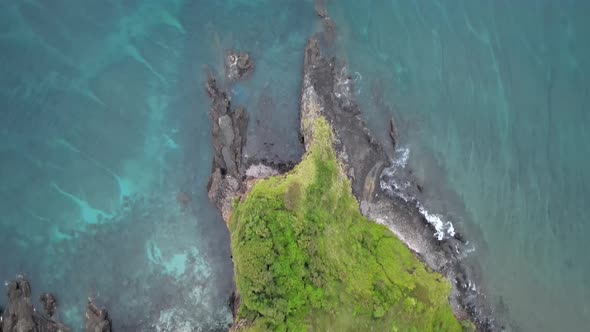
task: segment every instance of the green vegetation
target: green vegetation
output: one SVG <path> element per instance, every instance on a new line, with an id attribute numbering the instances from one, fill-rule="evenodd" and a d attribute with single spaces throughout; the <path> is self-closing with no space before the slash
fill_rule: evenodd
<path id="1" fill-rule="evenodd" d="M 450 285 L 441 275 L 429 271 L 387 228 L 369 221 L 360 214 L 357 203 L 351 193 L 349 182 L 343 174 L 332 149 L 332 132 L 327 122 L 321 117 L 312 121 L 313 141 L 303 161 L 289 174 L 259 181 L 242 202 L 236 202 L 230 226 L 237 289 L 241 297 L 238 319 L 246 319 L 249 331 L 464 331 L 460 323 L 454 318 L 448 300 Z"/>

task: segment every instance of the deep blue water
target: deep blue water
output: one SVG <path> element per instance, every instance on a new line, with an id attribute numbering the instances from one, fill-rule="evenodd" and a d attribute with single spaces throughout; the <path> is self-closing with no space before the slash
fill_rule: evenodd
<path id="1" fill-rule="evenodd" d="M 282 157 L 295 159 L 302 151 L 297 143 L 298 99 L 303 49 L 307 37 L 318 28 L 311 1 L 285 0 L 178 1 L 121 0 L 99 1 L 0 1 L 0 253 L 0 279 L 10 279 L 20 272 L 32 280 L 34 292 L 51 291 L 59 295 L 61 320 L 79 328 L 86 299 L 90 295 L 110 308 L 117 330 L 189 331 L 222 329 L 232 320 L 225 303 L 231 291 L 231 262 L 226 228 L 204 193 L 211 162 L 207 99 L 203 87 L 206 70 L 220 72 L 227 48 L 249 50 L 257 66 L 251 80 L 232 87 L 233 102 L 245 105 L 251 117 L 247 153 L 254 158 Z M 590 259 L 585 250 L 590 227 L 586 205 L 590 192 L 590 132 L 586 128 L 590 121 L 590 74 L 589 3 L 584 1 L 349 1 L 330 1 L 329 12 L 338 26 L 337 55 L 346 59 L 354 76 L 362 111 L 379 139 L 387 140 L 387 120 L 394 114 L 400 131 L 400 148 L 409 151 L 408 165 L 426 189 L 420 198 L 428 209 L 464 229 L 474 248 L 468 259 L 477 260 L 484 269 L 489 298 L 524 331 L 584 331 L 590 324 Z M 191 198 L 187 207 L 177 202 L 180 192 Z"/>

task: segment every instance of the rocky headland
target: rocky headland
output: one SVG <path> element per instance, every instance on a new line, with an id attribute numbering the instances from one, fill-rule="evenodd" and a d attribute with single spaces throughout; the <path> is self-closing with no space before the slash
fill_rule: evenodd
<path id="1" fill-rule="evenodd" d="M 304 51 L 303 74 L 300 111 L 300 132 L 306 151 L 301 163 L 294 168 L 278 169 L 274 163 L 251 163 L 240 154 L 246 140 L 247 116 L 242 108 L 234 107 L 213 76 L 209 75 L 207 91 L 212 101 L 210 112 L 214 154 L 212 173 L 208 187 L 209 197 L 220 211 L 232 234 L 232 251 L 235 269 L 236 289 L 230 301 L 235 320 L 232 330 L 275 328 L 284 324 L 304 324 L 298 327 L 317 327 L 327 320 L 338 321 L 340 312 L 324 302 L 333 301 L 328 294 L 331 286 L 342 287 L 347 283 L 346 273 L 336 268 L 342 276 L 320 282 L 310 277 L 307 273 L 321 274 L 322 268 L 313 269 L 311 261 L 321 256 L 318 252 L 301 247 L 304 231 L 293 238 L 294 248 L 284 243 L 287 248 L 300 250 L 305 268 L 312 271 L 302 272 L 301 279 L 310 281 L 304 287 L 324 293 L 323 303 L 309 308 L 286 306 L 290 309 L 283 312 L 277 307 L 260 305 L 261 290 L 255 290 L 258 276 L 269 282 L 279 277 L 272 262 L 260 270 L 250 269 L 259 262 L 244 251 L 257 250 L 256 256 L 268 254 L 261 246 L 280 252 L 287 250 L 275 242 L 258 241 L 257 235 L 265 239 L 273 237 L 272 222 L 266 219 L 266 226 L 256 225 L 255 235 L 243 233 L 264 217 L 266 208 L 283 210 L 294 218 L 304 216 L 310 208 L 306 198 L 318 177 L 316 166 L 306 166 L 318 143 L 317 132 L 324 120 L 328 127 L 329 145 L 344 179 L 335 174 L 333 180 L 349 187 L 360 217 L 387 227 L 426 269 L 423 276 L 414 276 L 417 285 L 429 285 L 428 278 L 442 275 L 450 287 L 444 299 L 464 330 L 475 329 L 479 331 L 502 331 L 504 326 L 487 302 L 477 266 L 465 264 L 462 259 L 466 241 L 456 229 L 442 231 L 426 219 L 418 201 L 397 196 L 383 187 L 384 171 L 392 162 L 382 142 L 375 140 L 369 131 L 355 100 L 353 78 L 347 74 L 345 64 L 334 57 L 323 56 L 322 51 L 331 47 L 336 27 L 328 15 L 323 1 L 317 1 L 316 13 L 322 22 L 322 30 L 309 39 Z M 389 321 L 386 317 L 397 310 L 395 301 L 378 304 L 351 291 L 350 301 L 370 301 L 373 307 L 369 309 L 374 325 L 357 318 L 372 329 L 385 321 L 401 327 L 415 326 L 411 319 L 400 322 Z M 401 285 L 391 278 L 390 281 L 412 300 L 418 303 L 431 295 L 416 296 L 413 292 L 416 286 Z M 398 134 L 393 120 L 390 121 L 391 141 L 386 143 L 395 146 Z M 281 300 L 292 301 L 285 291 L 272 294 Z M 443 310 L 444 304 L 431 300 L 433 310 Z M 363 268 L 367 268 L 353 258 L 350 262 L 340 262 Z M 325 212 L 325 218 L 334 218 L 337 214 Z M 312 234 L 319 239 L 327 235 L 321 232 Z M 318 295 L 310 290 L 308 301 Z M 277 191 L 265 187 L 272 182 Z M 292 317 L 285 313 L 294 311 L 298 314 Z M 417 191 L 422 191 L 422 187 L 414 182 Z M 302 222 L 301 227 L 316 227 Z M 289 261 L 291 269 L 297 264 L 293 261 Z M 380 297 L 387 291 L 372 294 Z M 310 315 L 311 310 L 323 314 Z M 275 302 L 270 297 L 262 301 Z M 264 197 L 264 205 L 257 200 Z M 324 264 L 335 263 L 327 259 Z M 283 217 L 274 216 L 275 221 Z M 333 184 L 324 183 L 328 188 Z M 361 317 L 362 312 L 354 312 Z"/>
<path id="2" fill-rule="evenodd" d="M 385 172 L 393 162 L 386 151 L 394 150 L 398 135 L 394 120 L 390 124 L 391 142 L 378 142 L 369 131 L 354 96 L 354 82 L 343 61 L 331 56 L 337 28 L 327 11 L 325 1 L 317 0 L 314 10 L 321 23 L 321 30 L 309 38 L 304 50 L 300 106 L 300 137 L 306 151 L 299 164 L 278 160 L 249 160 L 244 154 L 248 125 L 248 114 L 244 108 L 233 105 L 227 91 L 231 85 L 254 74 L 254 62 L 247 52 L 228 50 L 221 82 L 212 72 L 207 75 L 206 91 L 211 101 L 209 113 L 213 151 L 211 173 L 207 186 L 208 197 L 220 212 L 230 231 L 235 284 L 234 292 L 228 302 L 234 317 L 231 331 L 296 330 L 337 330 L 502 331 L 505 325 L 495 314 L 486 299 L 484 286 L 477 267 L 464 262 L 465 241 L 458 230 L 440 230 L 427 219 L 416 200 L 401 197 L 383 187 Z M 57 320 L 59 305 L 58 298 L 48 292 L 40 296 L 41 311 L 35 310 L 31 298 L 31 284 L 21 277 L 6 284 L 8 300 L 6 308 L 0 308 L 0 332 L 54 332 L 71 330 Z M 85 332 L 107 332 L 112 330 L 112 323 L 106 309 L 99 307 L 89 299 L 85 313 Z M 419 184 L 412 182 L 418 192 L 423 190 Z"/>

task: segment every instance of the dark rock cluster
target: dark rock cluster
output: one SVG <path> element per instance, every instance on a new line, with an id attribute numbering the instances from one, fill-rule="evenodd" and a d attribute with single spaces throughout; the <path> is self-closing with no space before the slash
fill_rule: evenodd
<path id="1" fill-rule="evenodd" d="M 254 68 L 254 63 L 251 59 L 248 53 L 241 53 L 230 50 L 227 53 L 225 61 L 225 67 L 226 75 L 227 79 L 231 82 L 246 78 L 253 72 Z"/>
<path id="2" fill-rule="evenodd" d="M 55 312 L 56 302 L 52 295 L 48 295 L 48 298 L 53 298 L 53 304 L 48 306 L 43 314 L 36 311 L 31 301 L 31 287 L 28 281 L 18 277 L 18 279 L 7 284 L 7 294 L 8 300 L 7 307 L 2 313 L 0 320 L 0 331 L 5 332 L 50 332 L 69 331 L 64 325 L 53 320 L 52 317 Z"/>
<path id="3" fill-rule="evenodd" d="M 0 308 L 0 332 L 69 332 L 70 329 L 56 320 L 56 316 L 58 305 L 56 297 L 50 293 L 43 293 L 39 299 L 43 306 L 43 313 L 38 312 L 34 307 L 31 301 L 31 287 L 29 282 L 20 276 L 18 279 L 7 283 L 7 291 L 8 303 L 5 309 Z M 86 313 L 86 332 L 111 332 L 111 322 L 105 309 L 99 309 L 89 300 Z"/>

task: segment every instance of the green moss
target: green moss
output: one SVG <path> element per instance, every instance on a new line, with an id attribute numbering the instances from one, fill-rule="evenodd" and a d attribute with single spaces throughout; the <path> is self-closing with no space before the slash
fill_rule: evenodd
<path id="1" fill-rule="evenodd" d="M 360 214 L 357 203 L 351 193 L 350 184 L 341 171 L 332 148 L 331 128 L 321 116 L 312 122 L 313 140 L 302 162 L 289 174 L 259 181 L 244 200 L 236 204 L 230 225 L 237 288 L 242 300 L 238 316 L 249 321 L 250 331 L 360 331 L 463 331 L 462 326 L 453 316 L 448 300 L 451 285 L 441 275 L 429 271 L 387 228 L 369 221 Z"/>

